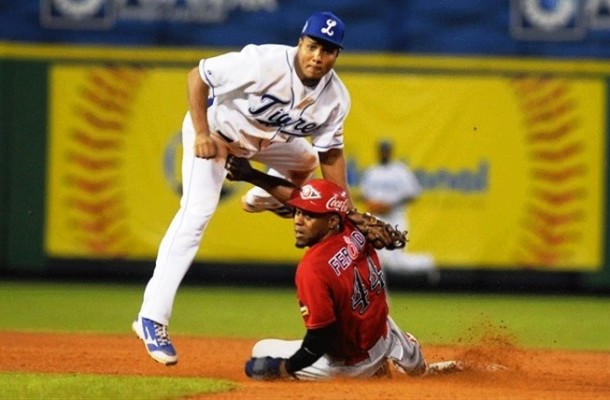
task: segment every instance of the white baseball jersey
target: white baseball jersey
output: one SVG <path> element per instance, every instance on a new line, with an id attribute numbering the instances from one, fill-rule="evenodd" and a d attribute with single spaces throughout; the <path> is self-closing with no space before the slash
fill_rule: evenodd
<path id="1" fill-rule="evenodd" d="M 335 72 L 331 71 L 322 78 L 315 88 L 310 88 L 302 84 L 295 71 L 296 47 L 268 44 L 270 45 L 247 45 L 239 52 L 233 52 L 210 58 L 201 60 L 199 66 L 200 74 L 210 87 L 214 102 L 209 108 L 208 115 L 211 131 L 218 131 L 232 140 L 238 141 L 254 153 L 271 142 L 287 142 L 296 137 L 311 137 L 312 146 L 322 153 L 330 148 L 343 148 L 343 125 L 350 108 L 350 99 L 348 91 Z M 263 140 L 243 139 L 243 135 Z"/>
<path id="2" fill-rule="evenodd" d="M 350 108 L 350 98 L 347 90 L 334 71 L 329 71 L 314 88 L 303 86 L 295 71 L 296 47 L 280 45 L 248 45 L 240 51 L 201 60 L 199 64 L 200 77 L 209 85 L 214 102 L 208 109 L 208 120 L 211 132 L 217 132 L 225 141 L 229 152 L 264 164 L 284 177 L 294 172 L 312 173 L 318 165 L 317 153 L 343 147 L 343 125 Z M 182 280 L 191 265 L 210 219 L 216 210 L 226 173 L 224 159 L 216 158 L 208 160 L 194 157 L 195 130 L 188 111 L 183 121 L 182 132 L 183 153 L 182 170 L 183 191 L 180 206 L 159 247 L 154 274 L 147 284 L 139 315 L 165 325 L 169 323 L 176 294 Z M 271 196 L 267 193 L 259 194 L 254 187 L 246 195 L 253 193 L 258 197 Z"/>
<path id="3" fill-rule="evenodd" d="M 393 225 L 397 225 L 400 227 L 405 227 L 405 211 L 404 200 L 408 198 L 415 198 L 421 194 L 422 188 L 412 171 L 399 161 L 394 161 L 384 165 L 376 165 L 364 171 L 360 185 L 360 189 L 363 196 L 367 199 L 373 201 L 377 201 L 394 205 L 388 214 L 380 216 L 385 220 Z"/>

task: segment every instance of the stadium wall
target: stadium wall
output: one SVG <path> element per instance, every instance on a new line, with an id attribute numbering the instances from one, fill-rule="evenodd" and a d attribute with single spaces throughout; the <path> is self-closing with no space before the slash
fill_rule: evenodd
<path id="1" fill-rule="evenodd" d="M 372 144 L 383 136 L 396 140 L 398 157 L 409 163 L 426 188 L 421 199 L 410 208 L 411 233 L 409 250 L 432 252 L 443 270 L 443 279 L 457 286 L 528 287 L 540 283 L 563 288 L 609 288 L 608 244 L 608 95 L 610 47 L 610 8 L 605 0 L 514 0 L 497 2 L 420 0 L 396 2 L 333 0 L 331 9 L 347 23 L 346 41 L 337 68 L 352 93 L 352 110 L 346 126 L 350 184 L 357 196 L 360 172 L 373 161 Z M 311 13 L 329 8 L 328 1 L 242 0 L 228 2 L 171 0 L 22 0 L 0 11 L 0 271 L 41 275 L 78 271 L 124 276 L 138 270 L 149 276 L 158 243 L 177 205 L 180 183 L 177 164 L 180 158 L 179 129 L 185 108 L 184 75 L 198 60 L 252 43 L 295 43 L 303 23 Z M 264 214 L 235 219 L 244 185 L 228 184 L 195 263 L 207 266 L 190 270 L 205 280 L 253 280 L 261 273 L 288 281 L 299 252 L 292 248 L 290 226 Z M 278 234 L 278 239 L 262 245 L 247 237 L 260 237 L 260 225 Z"/>
<path id="2" fill-rule="evenodd" d="M 114 232 L 98 219 L 97 228 L 104 224 L 104 229 L 85 232 L 82 221 L 72 215 L 74 198 L 62 195 L 61 186 L 82 172 L 69 173 L 74 166 L 64 160 L 74 156 L 72 144 L 62 151 L 52 150 L 52 141 L 64 143 L 74 130 L 61 128 L 63 107 L 70 109 L 83 106 L 72 92 L 64 92 L 73 76 L 103 71 L 128 73 L 132 83 L 142 70 L 150 76 L 160 72 L 159 80 L 144 97 L 163 98 L 166 75 L 181 75 L 200 58 L 221 50 L 177 50 L 141 49 L 136 54 L 127 48 L 103 48 L 39 45 L 35 48 L 4 42 L 2 49 L 0 98 L 2 103 L 2 154 L 0 182 L 2 186 L 0 222 L 0 264 L 6 273 L 64 275 L 73 272 L 112 276 L 145 275 L 150 272 L 158 237 L 165 228 L 163 219 L 148 229 L 155 232 L 149 245 L 136 254 L 131 254 L 122 247 L 102 246 Z M 569 289 L 608 289 L 610 285 L 607 244 L 607 119 L 601 119 L 602 129 L 593 135 L 588 131 L 582 134 L 587 147 L 601 146 L 603 157 L 588 169 L 599 169 L 591 184 L 587 177 L 578 184 L 598 201 L 584 203 L 588 219 L 597 218 L 595 223 L 581 222 L 578 233 L 599 243 L 591 248 L 589 240 L 572 244 L 581 257 L 553 262 L 532 262 L 531 258 L 513 259 L 486 251 L 478 258 L 448 257 L 441 265 L 449 284 L 454 286 L 557 287 Z M 342 55 L 339 73 L 355 75 L 356 94 L 365 93 L 370 80 L 407 76 L 406 87 L 421 79 L 441 79 L 441 84 L 451 84 L 454 76 L 458 82 L 465 77 L 487 83 L 490 75 L 510 80 L 523 76 L 582 83 L 586 95 L 589 81 L 604 87 L 595 107 L 603 107 L 602 115 L 607 115 L 608 65 L 603 62 L 572 60 L 548 62 L 537 60 L 422 57 L 358 53 Z M 260 253 L 254 258 L 236 256 L 233 249 L 222 250 L 212 258 L 200 257 L 196 262 L 206 267 L 193 271 L 191 275 L 220 282 L 244 279 L 290 281 L 291 269 L 299 253 L 284 253 L 284 258 L 270 258 L 264 246 L 254 244 Z M 357 183 L 358 170 L 371 162 L 370 147 L 374 141 L 360 131 L 349 138 L 362 143 L 347 150 L 356 154 L 351 183 Z M 427 202 L 445 206 L 447 201 L 472 202 L 471 193 L 429 191 Z M 161 185 L 168 185 L 169 198 L 154 201 L 171 216 L 177 197 L 166 174 L 159 172 Z M 438 171 L 424 160 L 435 157 L 426 151 L 420 151 L 422 155 L 403 154 L 417 164 L 422 174 Z M 157 151 L 142 150 L 143 156 L 133 147 L 125 158 L 148 157 L 145 163 L 158 164 L 165 157 Z M 235 230 L 217 224 L 219 240 L 235 234 Z M 438 210 L 424 208 L 417 210 L 429 219 L 420 221 L 424 227 Z M 439 231 L 431 228 L 424 243 L 432 246 Z M 291 246 L 291 242 L 279 240 L 268 245 L 279 250 Z M 228 200 L 225 213 L 232 216 L 239 208 Z M 142 193 L 124 195 L 128 204 L 137 201 Z M 66 75 L 64 88 L 57 88 L 57 73 Z M 418 137 L 397 137 L 406 147 Z M 504 207 L 505 202 L 490 201 L 488 208 Z M 114 184 L 132 186 L 127 178 L 121 178 Z M 471 240 L 488 240 L 485 231 Z M 253 226 L 262 222 L 253 216 L 247 216 Z M 358 126 L 363 115 L 353 114 Z M 91 237 L 105 239 L 91 245 Z M 181 119 L 182 109 L 170 118 Z M 245 188 L 238 187 L 229 189 L 237 194 Z M 168 127 L 160 130 L 162 136 L 167 136 Z M 90 239 L 71 234 L 79 231 Z M 498 182 L 510 186 L 501 175 Z M 437 132 L 453 141 L 444 130 Z M 579 94 L 576 88 L 571 95 L 578 99 Z M 510 106 L 500 106 L 501 115 Z M 566 247 L 549 250 L 561 253 Z M 446 165 L 447 157 L 436 160 Z M 76 84 L 76 92 L 86 89 Z M 176 78 L 170 76 L 169 83 L 174 84 Z M 587 142 L 591 137 L 598 137 L 597 141 Z M 50 228 L 63 220 L 59 228 Z M 507 143 L 517 150 L 520 145 Z M 403 122 L 399 117 L 395 129 Z M 492 163 L 501 165 L 501 158 Z M 490 222 L 487 229 L 496 229 Z M 580 118 L 588 119 L 586 111 Z M 162 122 L 154 120 L 155 128 Z M 397 111 L 408 109 L 408 104 Z"/>

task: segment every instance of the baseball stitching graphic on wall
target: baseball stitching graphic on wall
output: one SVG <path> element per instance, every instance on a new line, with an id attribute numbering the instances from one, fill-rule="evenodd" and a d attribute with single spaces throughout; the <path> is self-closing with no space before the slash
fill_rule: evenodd
<path id="1" fill-rule="evenodd" d="M 370 72 L 341 72 L 352 93 L 352 109 L 345 130 L 351 139 L 345 149 L 356 173 L 372 162 L 371 142 L 390 135 L 396 144 L 396 156 L 408 162 L 425 188 L 422 198 L 410 209 L 411 230 L 409 237 L 410 250 L 432 251 L 440 265 L 502 268 L 516 265 L 555 270 L 574 268 L 598 270 L 601 260 L 603 186 L 602 171 L 605 134 L 605 81 L 594 78 L 543 78 L 539 76 L 381 74 Z M 59 257 L 153 259 L 165 228 L 178 206 L 181 143 L 176 141 L 186 106 L 184 97 L 185 69 L 170 67 L 139 68 L 56 64 L 51 71 L 50 112 L 50 143 L 46 238 L 46 253 Z M 208 228 L 206 242 L 197 255 L 197 260 L 268 262 L 292 262 L 298 260 L 299 250 L 292 247 L 291 223 L 267 213 L 246 215 L 239 205 L 239 198 L 248 188 L 245 184 L 227 183 L 227 192 Z M 259 227 L 275 232 L 273 238 L 263 239 Z"/>

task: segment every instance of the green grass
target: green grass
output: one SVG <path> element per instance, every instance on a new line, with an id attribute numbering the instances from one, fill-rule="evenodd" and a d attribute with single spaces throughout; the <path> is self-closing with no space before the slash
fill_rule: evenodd
<path id="1" fill-rule="evenodd" d="M 607 317 L 610 309 L 610 298 L 569 296 L 534 295 L 524 296 L 501 295 L 459 294 L 446 295 L 442 294 L 410 295 L 394 294 L 392 298 L 392 313 L 400 326 L 412 331 L 423 343 L 447 344 L 474 341 L 483 334 L 487 333 L 511 336 L 515 338 L 518 345 L 522 347 L 550 349 L 599 350 L 610 351 L 610 342 L 605 332 L 610 332 L 610 318 Z"/>
<path id="2" fill-rule="evenodd" d="M 143 285 L 108 284 L 0 282 L 0 329 L 7 330 L 120 333 L 130 333 L 131 323 L 138 313 L 144 289 Z M 241 288 L 184 286 L 179 290 L 174 309 L 171 327 L 171 333 L 206 336 L 255 337 L 275 332 L 279 330 L 291 335 L 300 334 L 302 328 L 294 291 L 289 289 L 277 289 L 273 290 Z"/>
<path id="3" fill-rule="evenodd" d="M 422 344 L 450 344 L 476 342 L 482 335 L 489 334 L 513 338 L 520 347 L 610 351 L 610 341 L 606 338 L 610 328 L 610 298 L 599 297 L 538 295 L 518 296 L 481 294 L 410 293 L 392 291 L 390 299 L 391 315 L 402 328 L 414 334 Z M 130 324 L 140 308 L 144 285 L 89 283 L 50 283 L 15 281 L 0 281 L 0 331 L 86 332 L 130 334 Z M 305 330 L 297 306 L 294 288 L 265 288 L 183 286 L 177 296 L 171 326 L 172 335 L 212 336 L 256 339 L 266 337 L 301 338 Z M 43 398 L 52 399 L 144 398 L 149 399 L 175 399 L 234 389 L 236 385 L 230 382 L 201 378 L 147 377 L 71 374 L 25 374 L 0 372 L 0 398 L 21 399 Z"/>
<path id="4" fill-rule="evenodd" d="M 610 350 L 606 332 L 610 332 L 610 320 L 607 316 L 610 309 L 610 298 L 602 297 L 536 295 L 524 296 L 481 294 L 415 293 L 393 292 L 390 298 L 392 316 L 402 328 L 413 333 L 425 344 L 451 344 L 473 339 L 476 333 L 492 329 L 511 335 L 524 347 L 588 350 Z M 0 281 L 0 330 L 121 333 L 130 334 L 130 323 L 138 312 L 144 287 L 140 285 L 108 284 L 41 283 Z M 283 338 L 300 338 L 304 331 L 297 305 L 294 290 L 290 288 L 248 288 L 183 286 L 177 296 L 170 330 L 174 335 L 219 336 L 246 338 L 278 337 Z"/>
<path id="5" fill-rule="evenodd" d="M 225 381 L 200 378 L 177 378 L 92 375 L 78 374 L 30 374 L 0 373 L 1 398 L 18 400 L 24 399 L 161 399 L 176 398 L 227 391 L 236 388 L 235 384 Z"/>

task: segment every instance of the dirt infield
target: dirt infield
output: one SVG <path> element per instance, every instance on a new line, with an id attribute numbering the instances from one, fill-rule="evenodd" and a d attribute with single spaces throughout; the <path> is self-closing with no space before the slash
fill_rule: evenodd
<path id="1" fill-rule="evenodd" d="M 0 371 L 12 371 L 58 373 L 89 373 L 93 374 L 213 377 L 237 382 L 239 389 L 226 393 L 193 397 L 189 399 L 356 399 L 538 399 L 610 399 L 610 353 L 528 350 L 520 349 L 508 342 L 494 339 L 482 344 L 463 346 L 422 346 L 429 361 L 461 359 L 472 365 L 472 369 L 449 375 L 411 378 L 395 373 L 389 378 L 353 381 L 303 382 L 261 382 L 249 380 L 243 373 L 243 365 L 253 343 L 248 340 L 175 336 L 174 341 L 181 358 L 178 366 L 166 367 L 152 361 L 145 352 L 142 343 L 131 335 L 91 335 L 0 332 Z M 500 363 L 510 370 L 488 371 L 485 366 Z"/>

